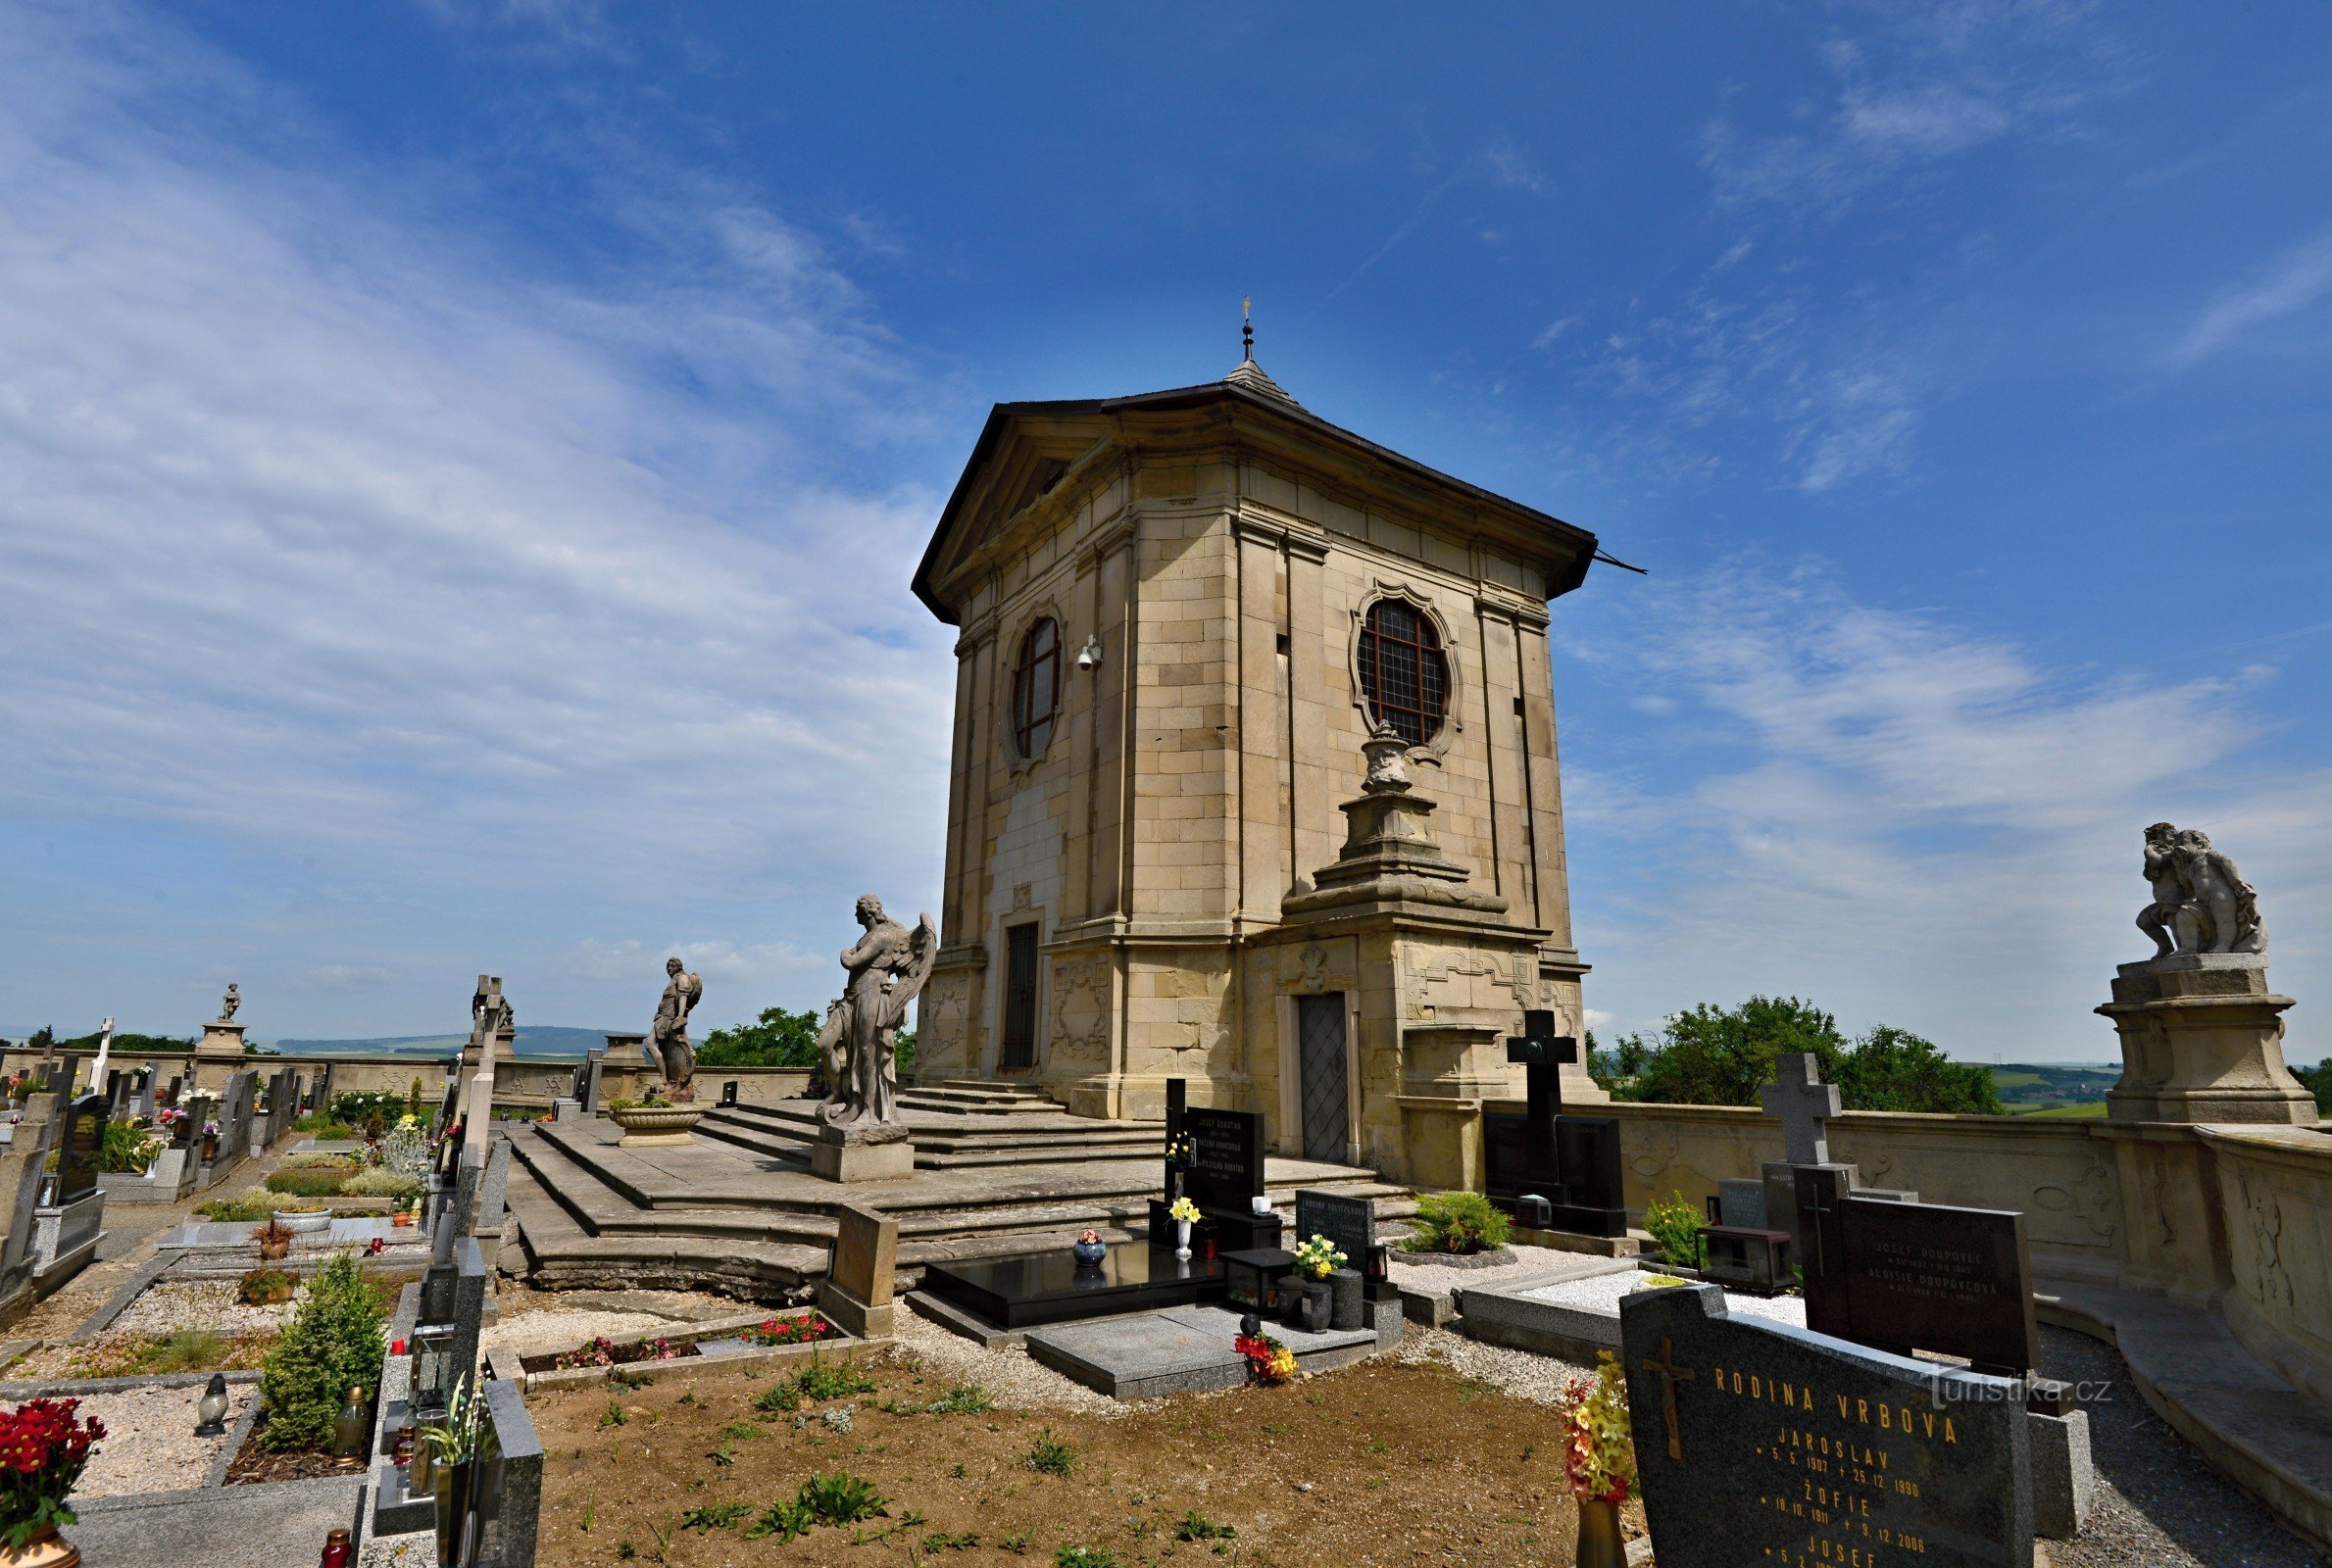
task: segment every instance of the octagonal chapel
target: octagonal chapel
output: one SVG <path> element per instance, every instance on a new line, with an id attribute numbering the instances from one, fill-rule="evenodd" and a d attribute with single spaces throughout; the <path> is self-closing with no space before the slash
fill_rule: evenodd
<path id="1" fill-rule="evenodd" d="M 1547 606 L 1581 583 L 1597 549 L 1594 534 L 1395 454 L 1309 413 L 1250 361 L 1215 383 L 1120 398 L 1002 404 L 994 409 L 917 570 L 915 592 L 945 622 L 960 627 L 940 956 L 919 1006 L 919 1078 L 1018 1080 L 1092 1115 L 1159 1117 L 1168 1077 L 1188 1079 L 1191 1102 L 1264 1112 L 1277 1152 L 1373 1167 L 1399 1179 L 1479 1187 L 1478 1102 L 1523 1092 L 1503 1049 L 1529 1007 L 1553 1008 L 1561 1032 L 1581 1034 L 1581 961 L 1571 942 Z M 1606 1099 L 1575 1064 L 1563 1069 L 1566 1102 Z M 1394 765 L 1368 788 L 1363 747 L 1375 732 Z"/>

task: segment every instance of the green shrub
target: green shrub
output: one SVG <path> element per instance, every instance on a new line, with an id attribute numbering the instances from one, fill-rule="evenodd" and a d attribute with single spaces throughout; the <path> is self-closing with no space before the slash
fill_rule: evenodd
<path id="1" fill-rule="evenodd" d="M 419 1195 L 423 1189 L 423 1183 L 410 1175 L 384 1166 L 364 1171 L 345 1180 L 338 1189 L 342 1195 L 379 1197 L 408 1200 Z"/>
<path id="2" fill-rule="evenodd" d="M 1645 1209 L 1645 1229 L 1658 1242 L 1661 1260 L 1675 1266 L 1698 1267 L 1701 1261 L 1700 1235 L 1705 1223 L 1701 1211 L 1678 1192 L 1667 1202 L 1655 1199 Z"/>
<path id="3" fill-rule="evenodd" d="M 98 1171 L 109 1173 L 142 1173 L 154 1160 L 165 1146 L 165 1140 L 153 1130 L 141 1128 L 130 1118 L 113 1118 L 105 1124 L 96 1162 Z"/>
<path id="4" fill-rule="evenodd" d="M 873 1381 L 850 1362 L 825 1363 L 814 1357 L 812 1364 L 801 1372 L 795 1381 L 795 1388 L 801 1396 L 814 1401 L 837 1398 L 872 1392 L 875 1387 Z"/>
<path id="5" fill-rule="evenodd" d="M 292 1121 L 293 1128 L 323 1141 L 346 1141 L 358 1137 L 357 1130 L 348 1124 L 337 1121 L 325 1109 L 310 1112 Z"/>
<path id="6" fill-rule="evenodd" d="M 265 1220 L 276 1206 L 266 1189 L 251 1188 L 231 1197 L 210 1200 L 196 1206 L 195 1213 L 217 1222 L 226 1223 Z"/>
<path id="7" fill-rule="evenodd" d="M 305 1198 L 323 1198 L 338 1195 L 343 1183 L 355 1173 L 342 1169 L 332 1169 L 316 1166 L 281 1168 L 268 1176 L 264 1184 L 267 1192 Z"/>
<path id="8" fill-rule="evenodd" d="M 1409 1251 L 1471 1254 L 1505 1246 L 1511 1227 L 1510 1217 L 1493 1206 L 1484 1196 L 1469 1191 L 1423 1195 L 1418 1198 L 1414 1236 L 1404 1245 Z"/>
<path id="9" fill-rule="evenodd" d="M 333 1423 L 351 1388 L 376 1389 L 385 1355 L 381 1302 L 351 1251 L 336 1254 L 313 1279 L 307 1298 L 266 1360 L 259 1386 L 268 1420 L 261 1436 L 263 1446 L 275 1450 L 324 1450 L 333 1441 Z"/>
<path id="10" fill-rule="evenodd" d="M 348 1092 L 334 1095 L 329 1107 L 331 1119 L 355 1127 L 362 1127 L 374 1115 L 380 1116 L 384 1125 L 391 1125 L 409 1109 L 407 1097 L 387 1092 Z"/>

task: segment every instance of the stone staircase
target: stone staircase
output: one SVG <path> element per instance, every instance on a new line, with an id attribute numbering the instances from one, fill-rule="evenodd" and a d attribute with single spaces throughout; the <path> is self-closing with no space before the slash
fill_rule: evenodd
<path id="1" fill-rule="evenodd" d="M 1059 1247 L 1086 1226 L 1116 1242 L 1141 1236 L 1161 1176 L 1159 1126 L 1071 1116 L 1054 1101 L 1017 1086 L 946 1082 L 908 1090 L 901 1100 L 917 1145 L 917 1173 L 906 1181 L 844 1187 L 809 1175 L 807 1151 L 818 1127 L 813 1101 L 712 1108 L 688 1150 L 622 1150 L 606 1121 L 529 1124 L 513 1135 L 514 1160 L 507 1196 L 520 1243 L 502 1255 L 544 1287 L 713 1289 L 756 1300 L 782 1300 L 824 1272 L 841 1203 L 873 1203 L 899 1220 L 902 1286 L 928 1262 Z M 1359 1168 L 1273 1157 L 1266 1165 L 1266 1191 L 1286 1216 L 1301 1186 L 1376 1199 L 1380 1220 L 1414 1214 L 1414 1195 Z"/>

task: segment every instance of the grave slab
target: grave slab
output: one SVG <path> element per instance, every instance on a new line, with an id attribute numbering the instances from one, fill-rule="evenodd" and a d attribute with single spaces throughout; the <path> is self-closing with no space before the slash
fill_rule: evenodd
<path id="1" fill-rule="evenodd" d="M 1080 1268 L 1066 1246 L 1040 1252 L 929 1264 L 925 1269 L 920 1289 L 1003 1329 L 1016 1329 L 1190 1304 L 1220 1296 L 1225 1286 L 1220 1259 L 1176 1260 L 1171 1251 L 1142 1243 L 1113 1244 L 1098 1268 Z"/>
<path id="2" fill-rule="evenodd" d="M 1089 1322 L 1044 1326 L 1028 1330 L 1025 1343 L 1030 1357 L 1094 1390 L 1121 1400 L 1237 1388 L 1248 1380 L 1247 1362 L 1233 1349 L 1241 1314 L 1218 1306 L 1194 1306 Z M 1312 1334 L 1272 1325 L 1267 1331 L 1296 1354 L 1300 1369 L 1323 1371 L 1376 1353 L 1381 1343 L 1374 1329 Z"/>

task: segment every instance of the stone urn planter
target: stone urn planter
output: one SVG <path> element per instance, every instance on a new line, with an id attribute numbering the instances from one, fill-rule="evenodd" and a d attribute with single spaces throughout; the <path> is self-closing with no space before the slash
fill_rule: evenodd
<path id="1" fill-rule="evenodd" d="M 49 1527 L 23 1548 L 0 1547 L 0 1568 L 77 1568 L 83 1559 L 78 1549 L 57 1535 L 53 1527 Z"/>
<path id="2" fill-rule="evenodd" d="M 278 1211 L 273 1213 L 273 1221 L 296 1235 L 315 1233 L 328 1229 L 333 1216 L 329 1210 L 315 1212 Z"/>
<path id="3" fill-rule="evenodd" d="M 691 1130 L 705 1115 L 704 1108 L 693 1104 L 663 1106 L 635 1106 L 609 1110 L 607 1115 L 624 1131 L 620 1147 L 652 1146 L 683 1146 L 692 1142 Z"/>

